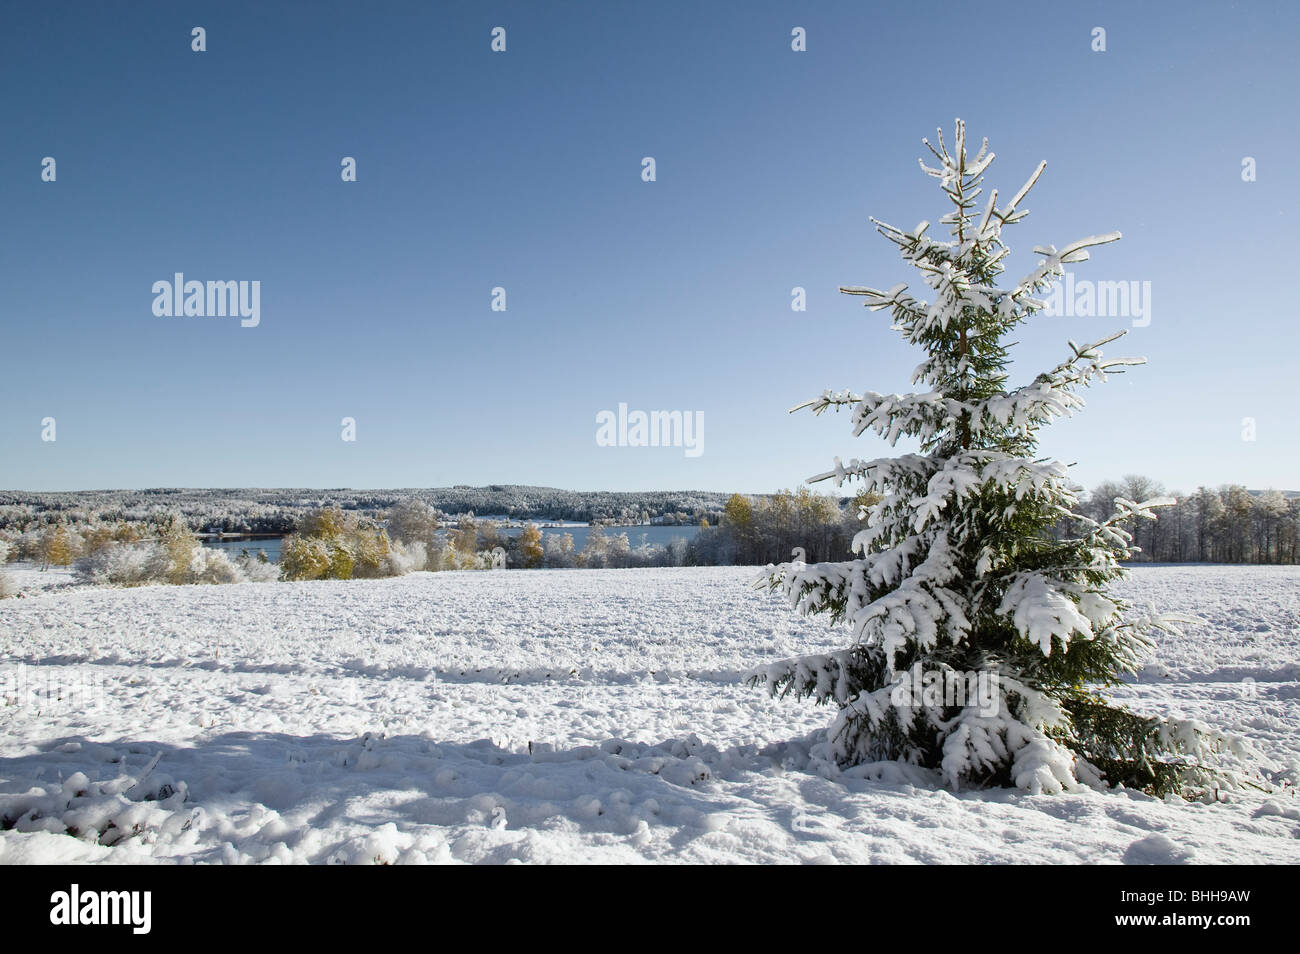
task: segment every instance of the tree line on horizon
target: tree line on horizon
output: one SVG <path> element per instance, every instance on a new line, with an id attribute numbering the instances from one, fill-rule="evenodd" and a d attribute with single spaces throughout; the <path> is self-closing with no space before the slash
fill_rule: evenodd
<path id="1" fill-rule="evenodd" d="M 667 521 L 701 526 L 694 538 L 634 546 L 624 533 L 609 528 L 626 515 L 593 520 L 584 546 L 577 548 L 571 533 L 543 533 L 533 520 L 509 533 L 497 518 L 443 512 L 415 494 L 373 511 L 303 504 L 281 514 L 288 519 L 280 566 L 264 566 L 251 557 L 224 562 L 215 550 L 200 547 L 195 531 L 210 527 L 211 509 L 198 516 L 150 505 L 144 517 L 120 506 L 35 509 L 34 503 L 0 505 L 0 559 L 76 567 L 90 581 L 128 584 L 148 582 L 238 582 L 244 580 L 339 578 L 390 576 L 420 570 L 514 568 L 624 568 L 660 566 L 763 565 L 788 560 L 797 548 L 808 563 L 852 559 L 852 539 L 865 525 L 861 515 L 877 499 L 867 494 L 845 499 L 802 488 L 761 495 L 733 494 L 707 510 L 669 512 Z M 1116 499 L 1137 501 L 1172 495 L 1178 503 L 1160 509 L 1157 521 L 1133 521 L 1134 562 L 1296 564 L 1300 561 L 1300 497 L 1275 491 L 1251 492 L 1242 486 L 1200 487 L 1195 494 L 1166 493 L 1160 483 L 1139 474 L 1101 483 L 1084 497 L 1078 512 L 1099 522 L 1114 512 Z M 644 523 L 648 513 L 643 509 L 631 523 Z"/>
<path id="2" fill-rule="evenodd" d="M 1183 563 L 1296 564 L 1300 561 L 1300 496 L 1273 490 L 1252 492 L 1240 485 L 1225 485 L 1217 488 L 1199 487 L 1195 493 L 1166 492 L 1160 483 L 1141 475 L 1129 475 L 1118 481 L 1106 481 L 1094 488 L 1081 509 L 1086 515 L 1099 520 L 1115 512 L 1114 500 L 1122 498 L 1138 502 L 1163 495 L 1175 498 L 1176 504 L 1160 508 L 1156 520 L 1137 521 L 1128 527 L 1140 552 L 1134 557 L 1137 562 Z"/>
<path id="3" fill-rule="evenodd" d="M 331 507 L 376 518 L 405 500 L 418 499 L 439 512 L 452 516 L 468 513 L 494 516 L 521 523 L 531 521 L 601 522 L 629 525 L 655 520 L 669 525 L 698 525 L 703 518 L 716 520 L 729 493 L 702 491 L 576 491 L 520 485 L 458 486 L 447 488 L 372 491 L 301 489 L 165 489 L 46 492 L 0 491 L 0 530 L 64 521 L 74 524 L 98 521 L 150 522 L 178 513 L 195 532 L 217 528 L 226 533 L 292 534 L 305 513 Z"/>

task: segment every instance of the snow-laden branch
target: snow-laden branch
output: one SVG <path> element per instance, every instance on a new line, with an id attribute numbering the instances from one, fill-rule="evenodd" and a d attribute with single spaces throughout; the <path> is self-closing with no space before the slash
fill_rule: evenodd
<path id="1" fill-rule="evenodd" d="M 1064 264 L 1071 264 L 1090 260 L 1089 248 L 1121 240 L 1122 235 L 1118 230 L 1103 235 L 1093 236 L 1075 241 L 1059 251 L 1053 246 L 1037 246 L 1032 251 L 1045 257 L 1043 261 L 1017 284 L 1010 294 L 1017 298 L 1048 286 L 1053 279 L 1064 275 Z"/>

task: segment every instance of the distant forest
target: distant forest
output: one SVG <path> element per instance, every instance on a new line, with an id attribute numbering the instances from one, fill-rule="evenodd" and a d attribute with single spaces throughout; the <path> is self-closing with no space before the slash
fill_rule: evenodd
<path id="1" fill-rule="evenodd" d="M 1097 520 L 1113 512 L 1113 499 L 1118 496 L 1137 501 L 1160 496 L 1175 497 L 1177 504 L 1156 510 L 1158 519 L 1129 527 L 1142 551 L 1137 559 L 1152 562 L 1190 562 L 1296 564 L 1300 561 L 1300 494 L 1275 490 L 1251 491 L 1240 485 L 1228 485 L 1215 488 L 1199 487 L 1195 493 L 1167 492 L 1158 482 L 1133 474 L 1118 481 L 1108 481 L 1093 489 L 1080 510 Z"/>
<path id="2" fill-rule="evenodd" d="M 168 489 L 37 492 L 0 491 L 0 529 L 24 530 L 53 522 L 121 521 L 147 522 L 168 514 L 179 514 L 195 532 L 218 527 L 225 533 L 293 533 L 301 516 L 312 510 L 333 507 L 375 518 L 404 500 L 416 499 L 445 514 L 505 517 L 515 522 L 538 521 L 601 522 L 609 524 L 640 524 L 652 519 L 666 524 L 697 524 L 706 519 L 716 522 L 730 494 L 700 491 L 588 492 L 519 485 L 456 486 L 450 488 L 363 490 L 341 489 Z"/>
<path id="3" fill-rule="evenodd" d="M 567 522 L 636 525 L 651 522 L 704 527 L 681 559 L 691 563 L 760 563 L 788 559 L 793 546 L 803 547 L 811 561 L 847 559 L 858 526 L 858 507 L 872 499 L 816 494 L 802 488 L 798 494 L 736 495 L 707 491 L 640 492 L 576 491 L 517 485 L 402 490 L 238 489 L 166 489 L 63 492 L 0 492 L 0 536 L 16 542 L 55 525 L 158 524 L 177 517 L 194 532 L 219 528 L 226 533 L 292 534 L 304 518 L 315 510 L 338 508 L 382 525 L 402 501 L 420 501 L 448 520 L 467 514 L 515 522 Z M 1133 474 L 1081 494 L 1080 512 L 1099 520 L 1111 514 L 1116 496 L 1136 501 L 1168 495 L 1179 501 L 1158 511 L 1159 520 L 1130 527 L 1141 550 L 1140 561 L 1300 564 L 1300 493 L 1249 490 L 1242 486 L 1200 487 L 1195 493 L 1168 492 L 1152 479 Z"/>

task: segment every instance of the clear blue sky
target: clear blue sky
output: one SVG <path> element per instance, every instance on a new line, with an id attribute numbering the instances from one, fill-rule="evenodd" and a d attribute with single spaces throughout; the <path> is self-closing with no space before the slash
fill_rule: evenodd
<path id="1" fill-rule="evenodd" d="M 907 228 L 945 212 L 942 194 L 916 167 L 922 139 L 959 116 L 999 154 L 987 180 L 1008 195 L 1046 158 L 1027 222 L 1009 231 L 1012 275 L 1032 265 L 1031 247 L 1118 229 L 1126 236 L 1077 270 L 1078 278 L 1152 282 L 1152 321 L 1120 343 L 1151 363 L 1092 391 L 1081 416 L 1050 429 L 1042 451 L 1075 462 L 1081 483 L 1142 471 L 1178 489 L 1223 482 L 1300 490 L 1295 267 L 1298 12 L 1295 3 L 1204 4 L 618 3 L 10 3 L 0 13 L 0 333 L 0 488 L 42 489 L 168 486 L 403 487 L 514 482 L 588 489 L 776 490 L 827 468 L 832 458 L 888 453 L 878 440 L 850 436 L 847 418 L 784 413 L 826 387 L 904 391 L 919 356 L 837 284 L 922 285 L 866 220 L 870 214 Z M 180 270 L 188 279 L 261 281 L 261 326 L 230 319 L 154 317 L 152 285 Z M 595 415 L 618 404 L 704 412 L 704 450 L 597 447 Z M 1127 319 L 1049 318 L 1023 330 L 1015 372 L 1021 381 L 1063 357 L 1065 339 L 1100 337 Z M 341 157 L 357 158 L 358 182 L 340 181 Z M 791 287 L 808 289 L 808 311 L 791 312 Z M 507 53 L 489 50 L 494 26 L 507 28 Z M 807 29 L 807 53 L 790 51 L 792 27 Z M 641 157 L 656 157 L 657 182 L 641 181 Z M 57 182 L 40 181 L 42 157 L 57 159 Z M 506 287 L 508 311 L 490 310 L 492 287 Z M 207 29 L 207 52 L 190 51 L 193 26 Z M 357 441 L 340 440 L 342 417 L 357 419 Z M 57 442 L 40 441 L 45 416 L 57 418 Z M 1241 182 L 1244 156 L 1256 158 L 1258 181 Z M 1107 52 L 1091 50 L 1092 27 L 1106 28 Z M 1256 419 L 1257 440 L 1241 440 L 1242 417 Z"/>

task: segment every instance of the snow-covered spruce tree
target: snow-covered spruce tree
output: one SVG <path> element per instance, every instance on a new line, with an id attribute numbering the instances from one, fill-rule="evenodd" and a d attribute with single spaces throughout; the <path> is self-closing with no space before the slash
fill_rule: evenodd
<path id="1" fill-rule="evenodd" d="M 951 229 L 951 240 L 933 238 L 925 221 L 910 232 L 871 220 L 933 289 L 933 302 L 916 300 L 902 283 L 886 291 L 846 286 L 841 292 L 864 297 L 869 310 L 890 309 L 894 329 L 927 353 L 912 379 L 925 390 L 909 394 L 830 392 L 795 409 L 851 408 L 854 436 L 871 430 L 893 444 L 901 437 L 917 439 L 921 453 L 844 463 L 810 481 L 860 479 L 882 499 L 866 509 L 851 562 L 770 566 L 760 583 L 785 592 L 798 609 L 848 623 L 855 641 L 845 650 L 779 662 L 753 674 L 775 694 L 808 697 L 840 708 L 814 755 L 840 767 L 893 759 L 937 770 L 952 788 L 1014 784 L 1035 794 L 1109 782 L 1161 793 L 1232 782 L 1246 746 L 1199 722 L 1146 717 L 1107 701 L 1101 693 L 1139 665 L 1159 630 L 1175 632 L 1176 618 L 1137 611 L 1106 591 L 1134 550 L 1125 522 L 1155 517 L 1151 509 L 1171 500 L 1117 501 L 1118 513 L 1101 523 L 1074 512 L 1078 501 L 1064 464 L 1034 456 L 1039 427 L 1084 405 L 1076 391 L 1143 359 L 1105 358 L 1099 348 L 1124 332 L 1083 347 L 1072 344 L 1069 359 L 1022 387 L 1007 391 L 1008 332 L 1045 306 L 1039 296 L 1064 274 L 1064 265 L 1087 261 L 1089 248 L 1118 240 L 1119 232 L 1086 238 L 1062 248 L 1036 247 L 1043 261 L 1013 287 L 996 284 L 1006 256 L 1001 231 L 1027 214 L 1018 207 L 1046 167 L 1043 162 L 1010 201 L 999 207 L 996 191 L 981 202 L 981 180 L 994 157 L 985 141 L 975 156 L 967 157 L 964 126 L 959 120 L 951 150 L 940 133 L 937 148 L 925 141 L 938 165 L 920 167 L 937 181 L 953 208 L 939 220 Z"/>

